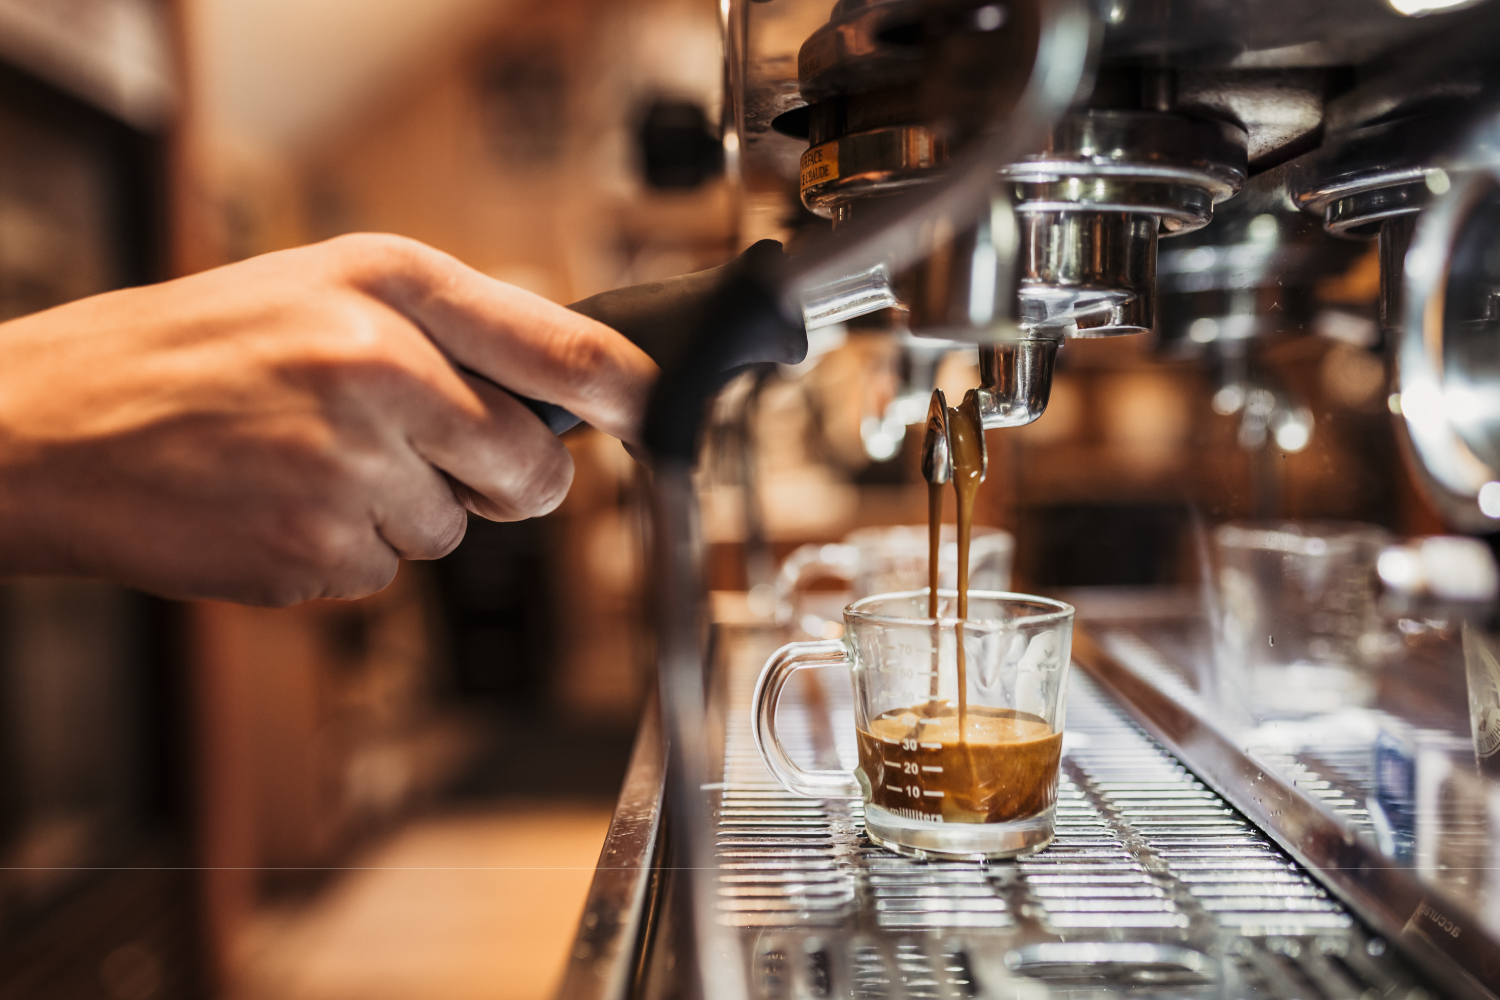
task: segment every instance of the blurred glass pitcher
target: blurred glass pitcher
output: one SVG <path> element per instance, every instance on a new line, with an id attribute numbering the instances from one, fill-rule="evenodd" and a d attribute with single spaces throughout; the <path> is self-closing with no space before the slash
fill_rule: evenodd
<path id="1" fill-rule="evenodd" d="M 1223 708 L 1249 712 L 1254 720 L 1308 716 L 1370 705 L 1376 693 L 1376 672 L 1386 648 L 1378 611 L 1376 561 L 1391 537 L 1379 526 L 1349 522 L 1289 522 L 1221 525 L 1214 533 L 1218 617 L 1215 637 L 1218 692 Z"/>
<path id="2" fill-rule="evenodd" d="M 837 618 L 830 620 L 807 606 L 801 594 L 814 581 L 831 579 L 843 581 L 855 600 L 876 594 L 922 589 L 928 585 L 928 529 L 926 524 L 862 528 L 848 534 L 842 543 L 804 545 L 791 553 L 783 563 L 776 579 L 777 623 L 797 626 L 808 635 L 825 638 L 830 625 L 837 626 Z M 1009 591 L 1015 539 L 1008 532 L 990 527 L 973 527 L 970 551 L 970 590 Z M 939 557 L 939 589 L 957 588 L 957 546 L 955 525 L 943 524 Z"/>

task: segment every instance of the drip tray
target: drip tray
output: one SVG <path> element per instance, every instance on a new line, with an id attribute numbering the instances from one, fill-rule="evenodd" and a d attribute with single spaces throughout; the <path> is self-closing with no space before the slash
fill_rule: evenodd
<path id="1" fill-rule="evenodd" d="M 769 629 L 721 627 L 715 644 L 724 736 L 722 788 L 713 790 L 718 843 L 714 879 L 718 921 L 740 933 L 750 996 L 758 998 L 1095 997 L 1268 997 L 1331 1000 L 1431 997 L 1414 972 L 1274 843 L 1144 732 L 1081 669 L 1072 674 L 1055 843 L 1030 858 L 995 863 L 921 862 L 898 857 L 871 844 L 864 834 L 860 802 L 811 800 L 786 793 L 769 775 L 755 751 L 749 720 L 750 695 L 759 667 L 781 639 Z M 789 685 L 780 707 L 782 735 L 789 751 L 807 766 L 846 766 L 854 760 L 852 708 L 847 679 L 835 671 L 803 671 L 823 676 L 812 685 Z M 641 995 L 672 994 L 670 961 L 645 957 Z"/>

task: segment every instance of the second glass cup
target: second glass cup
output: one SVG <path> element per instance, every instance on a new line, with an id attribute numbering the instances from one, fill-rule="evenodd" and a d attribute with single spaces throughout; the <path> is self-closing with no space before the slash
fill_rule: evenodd
<path id="1" fill-rule="evenodd" d="M 843 580 L 855 599 L 882 593 L 898 592 L 927 586 L 929 537 L 927 525 L 900 525 L 862 528 L 849 533 L 841 543 L 803 545 L 785 558 L 775 582 L 778 623 L 797 624 L 807 635 L 823 635 L 827 623 L 807 609 L 800 599 L 805 588 L 816 580 Z M 1015 544 L 1013 536 L 1004 530 L 977 525 L 972 528 L 970 548 L 970 590 L 1008 591 Z M 954 524 L 943 524 L 939 554 L 939 588 L 954 588 L 957 583 L 957 536 Z"/>
<path id="2" fill-rule="evenodd" d="M 1376 698 L 1376 672 L 1386 647 L 1378 610 L 1377 559 L 1391 536 L 1379 526 L 1349 522 L 1243 522 L 1224 524 L 1214 531 L 1218 617 L 1214 636 L 1220 706 L 1233 714 L 1248 711 L 1251 721 L 1302 717 L 1367 706 Z"/>
<path id="3" fill-rule="evenodd" d="M 766 764 L 780 783 L 794 793 L 821 798 L 862 798 L 870 839 L 904 855 L 950 859 L 1003 858 L 1033 853 L 1053 839 L 1074 608 L 1061 602 L 1025 595 L 970 590 L 968 619 L 942 616 L 955 605 L 955 592 L 943 590 L 939 618 L 928 618 L 926 589 L 867 597 L 844 610 L 844 638 L 787 644 L 771 656 L 758 681 L 753 704 L 755 741 Z M 777 734 L 775 708 L 788 678 L 798 669 L 837 665 L 852 667 L 859 764 L 853 772 L 806 771 L 788 756 Z M 965 682 L 960 688 L 960 647 Z"/>

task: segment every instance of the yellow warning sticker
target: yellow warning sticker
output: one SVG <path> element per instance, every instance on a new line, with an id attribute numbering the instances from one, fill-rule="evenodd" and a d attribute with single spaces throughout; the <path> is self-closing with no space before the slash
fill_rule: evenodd
<path id="1" fill-rule="evenodd" d="M 838 145 L 836 141 L 816 146 L 803 153 L 800 160 L 800 191 L 805 193 L 809 188 L 839 178 Z"/>

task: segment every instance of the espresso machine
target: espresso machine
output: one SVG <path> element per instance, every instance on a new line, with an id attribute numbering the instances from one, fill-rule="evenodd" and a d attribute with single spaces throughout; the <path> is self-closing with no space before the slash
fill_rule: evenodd
<path id="1" fill-rule="evenodd" d="M 804 221 L 787 249 L 764 242 L 717 271 L 578 304 L 643 342 L 663 366 L 647 418 L 659 702 L 645 719 L 561 990 L 565 998 L 1036 997 L 1074 995 L 1319 998 L 1500 997 L 1500 650 L 1492 537 L 1500 519 L 1500 75 L 1497 0 L 1338 0 L 1320 5 L 1169 0 L 725 0 L 726 159 L 761 200 L 781 192 Z M 1079 613 L 1054 844 L 1017 862 L 919 862 L 882 851 L 865 837 L 858 803 L 793 797 L 769 779 L 752 743 L 746 708 L 760 660 L 785 638 L 771 619 L 727 621 L 705 595 L 701 487 L 747 377 L 802 360 L 808 334 L 884 310 L 900 316 L 903 336 L 973 353 L 977 407 L 993 448 L 1042 419 L 1079 341 L 1129 337 L 1198 388 L 1189 422 L 1221 418 L 1256 482 L 1231 525 L 1192 513 L 1200 569 L 1194 586 L 1067 590 Z M 1277 519 L 1290 460 L 1329 435 L 1371 436 L 1393 441 L 1381 485 L 1359 487 L 1371 527 Z M 847 695 L 813 686 L 783 695 L 779 711 L 810 768 L 846 763 Z M 1332 421 L 1313 412 L 1313 368 L 1365 409 Z M 1339 294 L 1367 273 L 1369 301 L 1343 309 Z"/>

